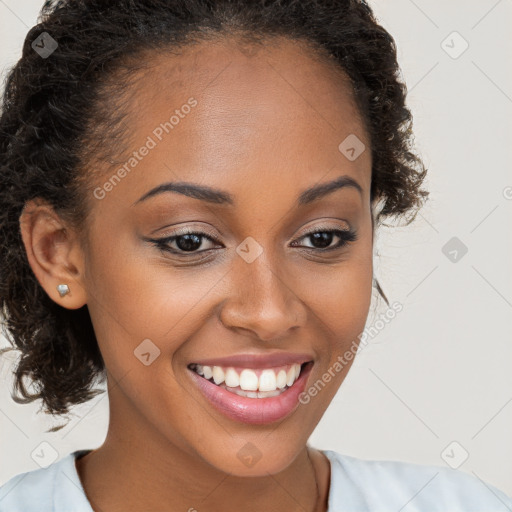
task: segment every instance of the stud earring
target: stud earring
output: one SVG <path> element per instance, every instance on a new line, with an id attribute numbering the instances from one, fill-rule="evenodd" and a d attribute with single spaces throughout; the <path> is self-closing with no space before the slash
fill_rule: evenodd
<path id="1" fill-rule="evenodd" d="M 59 284 L 58 286 L 57 284 L 57 289 L 61 297 L 62 297 L 69 293 L 70 291 L 69 286 L 66 284 Z"/>

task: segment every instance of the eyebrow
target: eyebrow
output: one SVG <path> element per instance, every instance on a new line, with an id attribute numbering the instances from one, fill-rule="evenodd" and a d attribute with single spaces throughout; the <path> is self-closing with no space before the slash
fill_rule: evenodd
<path id="1" fill-rule="evenodd" d="M 204 201 L 215 204 L 222 204 L 235 205 L 235 199 L 230 193 L 207 186 L 188 182 L 166 182 L 151 189 L 136 201 L 132 206 L 164 192 L 173 192 Z M 363 190 L 359 183 L 349 176 L 343 175 L 329 182 L 316 185 L 305 190 L 300 194 L 297 200 L 297 206 L 301 206 L 309 204 L 337 190 L 347 187 L 357 189 L 362 196 Z"/>

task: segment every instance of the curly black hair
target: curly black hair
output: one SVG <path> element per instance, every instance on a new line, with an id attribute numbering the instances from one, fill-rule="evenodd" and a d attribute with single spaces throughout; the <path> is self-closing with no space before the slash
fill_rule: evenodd
<path id="1" fill-rule="evenodd" d="M 123 122 L 126 102 L 135 69 L 143 69 L 146 58 L 155 52 L 167 52 L 212 38 L 236 35 L 241 43 L 250 45 L 268 41 L 277 36 L 304 43 L 336 63 L 350 80 L 359 110 L 371 141 L 372 163 L 371 199 L 377 198 L 382 206 L 376 217 L 377 224 L 391 216 L 411 222 L 428 194 L 421 186 L 426 174 L 426 167 L 413 150 L 412 116 L 405 104 L 407 88 L 401 80 L 394 39 L 377 21 L 371 8 L 361 0 L 50 0 L 42 7 L 37 24 L 29 30 L 24 42 L 22 56 L 6 75 L 0 122 L 0 305 L 4 320 L 4 332 L 12 347 L 21 354 L 15 370 L 14 400 L 19 404 L 41 399 L 46 412 L 56 415 L 66 414 L 70 406 L 87 401 L 101 391 L 91 388 L 97 377 L 104 378 L 104 363 L 97 344 L 87 305 L 77 310 L 68 310 L 52 301 L 38 282 L 29 265 L 21 237 L 19 221 L 25 203 L 34 198 L 42 198 L 82 233 L 89 213 L 86 198 L 92 177 L 83 170 L 94 168 L 91 162 L 104 162 L 128 143 L 130 134 Z M 33 392 L 27 388 L 24 378 L 34 387 Z M 377 290 L 387 300 L 377 282 Z"/>

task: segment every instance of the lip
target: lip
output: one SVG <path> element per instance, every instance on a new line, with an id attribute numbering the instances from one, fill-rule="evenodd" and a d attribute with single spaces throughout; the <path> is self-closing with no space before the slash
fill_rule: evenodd
<path id="1" fill-rule="evenodd" d="M 278 352 L 280 353 L 250 354 L 237 354 L 221 358 L 215 358 L 196 360 L 189 362 L 204 366 L 239 367 L 255 369 L 262 368 L 270 368 L 293 364 L 302 364 L 313 360 L 315 358 L 312 355 L 303 353 L 292 353 Z"/>
<path id="2" fill-rule="evenodd" d="M 260 398 L 250 398 L 237 395 L 220 387 L 189 369 L 191 377 L 202 393 L 214 408 L 229 418 L 239 422 L 253 424 L 266 424 L 281 420 L 292 414 L 299 405 L 299 396 L 304 390 L 314 362 L 310 361 L 301 371 L 299 377 L 291 387 L 276 397 Z"/>

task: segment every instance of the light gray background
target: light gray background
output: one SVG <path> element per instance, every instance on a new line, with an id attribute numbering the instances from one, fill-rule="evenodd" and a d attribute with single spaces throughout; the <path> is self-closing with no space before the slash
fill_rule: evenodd
<path id="1" fill-rule="evenodd" d="M 512 101 L 512 43 L 508 32 L 512 19 L 512 0 L 414 0 L 370 1 L 382 25 L 391 32 L 397 43 L 400 63 L 410 92 L 408 102 L 413 112 L 417 146 L 429 169 L 428 187 L 432 197 L 413 225 L 380 230 L 378 239 L 379 253 L 377 273 L 390 301 L 401 301 L 403 309 L 358 355 L 350 373 L 311 438 L 311 445 L 366 459 L 389 459 L 436 465 L 458 465 L 467 453 L 469 457 L 458 468 L 512 494 L 512 220 L 511 125 Z M 71 423 L 65 429 L 50 435 L 42 431 L 59 422 L 38 413 L 39 404 L 22 406 L 14 403 L 9 396 L 12 356 L 1 361 L 0 416 L 0 484 L 18 472 L 38 468 L 30 453 L 44 440 L 54 446 L 58 459 L 75 449 L 99 447 L 105 437 L 108 418 L 108 398 L 106 394 L 75 409 Z M 34 22 L 43 0 L 0 0 L 0 67 L 4 70 L 20 57 L 23 38 Z M 453 263 L 443 252 L 443 247 L 454 236 L 469 249 Z M 373 302 L 367 325 L 371 327 L 385 310 L 385 303 Z M 464 43 L 461 36 L 470 46 L 459 56 Z"/>

